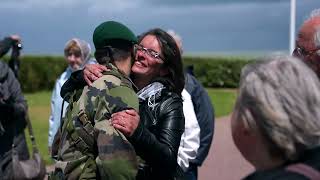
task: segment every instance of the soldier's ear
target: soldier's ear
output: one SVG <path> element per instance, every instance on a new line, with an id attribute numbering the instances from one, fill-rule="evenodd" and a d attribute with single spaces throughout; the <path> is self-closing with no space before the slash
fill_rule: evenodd
<path id="1" fill-rule="evenodd" d="M 135 61 L 136 53 L 136 49 L 134 45 L 131 52 L 131 65 L 132 67 Z"/>

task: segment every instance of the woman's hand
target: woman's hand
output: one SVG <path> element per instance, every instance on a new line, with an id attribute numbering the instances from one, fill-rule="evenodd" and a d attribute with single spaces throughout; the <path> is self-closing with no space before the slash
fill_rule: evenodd
<path id="1" fill-rule="evenodd" d="M 85 67 L 83 71 L 85 81 L 86 81 L 88 85 L 92 85 L 92 83 L 103 75 L 102 72 L 107 71 L 108 71 L 108 68 L 102 65 L 98 64 L 89 64 L 85 65 Z"/>
<path id="2" fill-rule="evenodd" d="M 111 121 L 112 125 L 126 136 L 128 137 L 132 136 L 132 135 L 138 126 L 138 125 L 140 121 L 140 117 L 138 113 L 134 110 L 130 109 L 132 110 L 126 110 L 122 111 L 112 114 L 111 119 Z"/>

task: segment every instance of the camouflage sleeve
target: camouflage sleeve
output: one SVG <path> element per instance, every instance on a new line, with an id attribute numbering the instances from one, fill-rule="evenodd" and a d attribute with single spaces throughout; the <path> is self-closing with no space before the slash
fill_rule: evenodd
<path id="1" fill-rule="evenodd" d="M 97 166 L 98 166 L 100 175 L 103 177 L 109 177 L 109 179 L 135 179 L 137 171 L 137 161 L 135 152 L 133 147 L 128 141 L 124 135 L 114 128 L 109 120 L 112 113 L 127 109 L 131 109 L 132 108 L 138 111 L 139 104 L 137 96 L 133 90 L 127 87 L 120 86 L 117 81 L 111 81 L 110 78 L 106 79 L 102 78 L 104 86 L 108 88 L 101 89 L 97 99 L 96 98 L 95 107 L 96 107 L 95 112 L 94 118 L 95 122 L 95 128 L 98 132 L 96 136 L 97 144 L 98 155 L 96 159 Z M 96 88 L 100 89 L 99 87 Z"/>

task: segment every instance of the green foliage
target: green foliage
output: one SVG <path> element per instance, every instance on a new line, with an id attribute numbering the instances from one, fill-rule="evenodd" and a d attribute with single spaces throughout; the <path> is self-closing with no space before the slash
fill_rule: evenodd
<path id="1" fill-rule="evenodd" d="M 233 58 L 229 57 L 191 57 L 184 57 L 184 65 L 187 66 L 193 65 L 194 69 L 194 73 L 198 80 L 206 87 L 213 87 L 230 88 L 234 88 L 238 87 L 240 76 L 241 70 L 243 66 L 253 61 L 248 58 L 244 58 L 236 57 Z"/>
<path id="2" fill-rule="evenodd" d="M 249 57 L 197 57 L 186 56 L 184 59 L 184 65 L 187 66 L 194 65 L 194 73 L 198 80 L 200 80 L 205 87 L 232 88 L 238 87 L 238 84 L 241 70 L 244 65 L 252 61 Z M 67 67 L 67 63 L 63 57 L 55 56 L 21 56 L 20 80 L 23 92 L 31 92 L 47 90 L 51 90 L 53 87 L 55 82 L 58 77 Z M 5 58 L 6 60 L 9 58 Z"/>
<path id="3" fill-rule="evenodd" d="M 52 90 L 56 80 L 59 76 L 66 68 L 67 64 L 63 57 L 47 56 L 23 56 L 21 59 L 20 71 L 19 80 L 21 84 L 23 92 L 33 92 L 41 90 Z"/>
<path id="4" fill-rule="evenodd" d="M 49 123 L 50 107 L 51 91 L 43 91 L 41 92 L 26 94 L 25 95 L 29 108 L 29 115 L 32 125 L 36 142 L 38 146 L 40 153 L 44 159 L 47 164 L 51 164 L 53 162 L 49 155 L 48 150 L 48 135 Z M 31 149 L 31 144 L 29 136 L 27 138 L 28 145 Z M 28 133 L 27 128 L 26 130 L 25 129 L 27 135 Z"/>

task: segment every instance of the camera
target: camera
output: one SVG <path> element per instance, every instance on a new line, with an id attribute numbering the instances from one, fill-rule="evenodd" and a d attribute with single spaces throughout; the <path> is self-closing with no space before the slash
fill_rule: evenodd
<path id="1" fill-rule="evenodd" d="M 22 43 L 18 42 L 13 45 L 19 50 L 21 50 L 23 48 Z"/>

